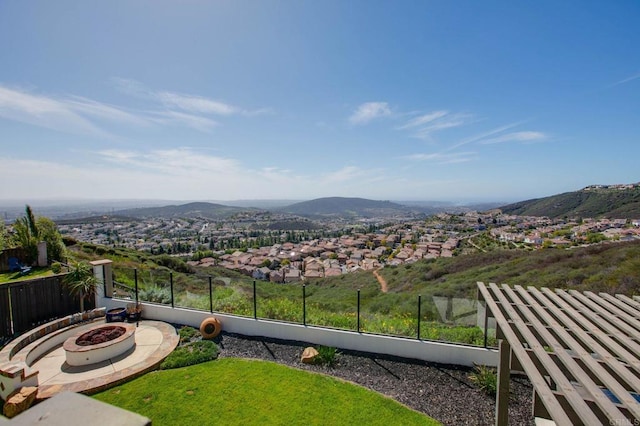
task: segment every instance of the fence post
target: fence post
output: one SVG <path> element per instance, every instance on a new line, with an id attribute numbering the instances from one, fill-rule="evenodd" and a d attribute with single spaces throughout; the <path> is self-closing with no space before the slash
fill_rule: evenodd
<path id="1" fill-rule="evenodd" d="M 253 301 L 254 315 L 254 319 L 257 319 L 257 309 L 256 290 L 256 282 L 254 279 L 253 284 Z"/>
<path id="2" fill-rule="evenodd" d="M 306 286 L 304 283 L 302 287 L 303 295 L 303 325 L 307 326 L 306 325 Z"/>
<path id="3" fill-rule="evenodd" d="M 134 278 L 135 290 L 135 294 L 136 306 L 137 306 L 139 301 L 138 282 L 137 268 L 135 268 L 134 271 Z"/>
<path id="4" fill-rule="evenodd" d="M 360 330 L 360 289 L 358 289 L 357 292 L 357 331 L 359 334 Z"/>
<path id="5" fill-rule="evenodd" d="M 210 308 L 210 312 L 213 313 L 213 309 L 212 290 L 212 277 L 210 276 L 208 277 L 209 285 L 209 290 Z"/>
<path id="6" fill-rule="evenodd" d="M 420 340 L 420 332 L 421 312 L 421 295 L 419 295 L 418 298 L 418 307 L 417 326 L 417 339 Z"/>
<path id="7" fill-rule="evenodd" d="M 173 274 L 174 273 L 170 272 L 170 283 L 171 301 L 171 307 L 174 308 L 174 297 L 173 278 Z"/>

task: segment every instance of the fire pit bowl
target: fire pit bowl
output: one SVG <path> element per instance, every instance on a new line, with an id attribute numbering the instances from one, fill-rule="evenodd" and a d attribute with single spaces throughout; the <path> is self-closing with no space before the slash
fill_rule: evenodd
<path id="1" fill-rule="evenodd" d="M 71 366 L 83 366 L 98 363 L 119 356 L 134 347 L 135 343 L 135 325 L 123 323 L 118 325 L 100 325 L 71 337 L 66 340 L 63 345 L 67 363 Z"/>

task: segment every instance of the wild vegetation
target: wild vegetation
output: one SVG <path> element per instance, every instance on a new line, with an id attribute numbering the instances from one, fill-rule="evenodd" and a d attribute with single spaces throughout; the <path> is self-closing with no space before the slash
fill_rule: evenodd
<path id="1" fill-rule="evenodd" d="M 600 217 L 636 219 L 640 216 L 640 184 L 636 186 L 624 189 L 614 188 L 595 188 L 565 193 L 543 198 L 524 201 L 501 207 L 502 212 L 509 214 L 531 216 L 544 216 L 552 218 L 572 217 L 576 218 L 583 217 L 595 218 Z"/>

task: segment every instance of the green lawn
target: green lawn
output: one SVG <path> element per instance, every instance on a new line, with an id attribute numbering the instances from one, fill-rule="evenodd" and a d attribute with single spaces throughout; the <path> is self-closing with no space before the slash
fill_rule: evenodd
<path id="1" fill-rule="evenodd" d="M 317 425 L 352 425 L 356 424 L 377 425 L 439 425 L 437 421 L 404 406 L 393 400 L 361 387 L 326 376 L 303 371 L 270 362 L 226 358 L 180 369 L 157 371 L 146 375 L 127 383 L 95 395 L 96 399 L 133 411 L 150 418 L 155 426 L 216 424 L 233 425 L 289 425 L 294 424 Z"/>
<path id="2" fill-rule="evenodd" d="M 20 281 L 27 280 L 49 276 L 53 274 L 50 268 L 42 268 L 34 267 L 29 273 L 25 274 L 21 274 L 18 272 L 8 272 L 0 273 L 0 285 L 11 282 L 11 283 Z"/>

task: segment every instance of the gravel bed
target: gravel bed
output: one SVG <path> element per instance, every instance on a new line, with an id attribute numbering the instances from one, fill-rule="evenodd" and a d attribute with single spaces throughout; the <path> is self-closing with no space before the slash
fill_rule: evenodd
<path id="1" fill-rule="evenodd" d="M 494 425 L 495 399 L 474 386 L 468 378 L 473 369 L 458 366 L 432 363 L 382 355 L 339 350 L 336 364 L 332 367 L 302 364 L 300 360 L 303 349 L 311 344 L 265 338 L 256 338 L 227 333 L 223 333 L 216 340 L 220 348 L 220 358 L 232 357 L 267 360 L 304 370 L 313 371 L 329 375 L 355 383 L 394 399 L 447 425 Z M 532 386 L 525 377 L 511 377 L 511 396 L 509 406 L 509 423 L 519 425 L 534 425 L 531 414 L 532 400 Z"/>

